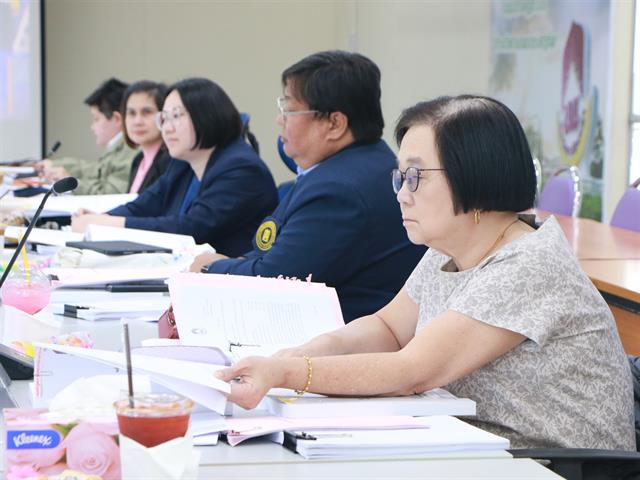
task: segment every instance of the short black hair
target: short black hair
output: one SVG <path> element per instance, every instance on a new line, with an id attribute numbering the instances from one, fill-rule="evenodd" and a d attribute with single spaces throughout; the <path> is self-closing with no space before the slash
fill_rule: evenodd
<path id="1" fill-rule="evenodd" d="M 536 179 L 532 155 L 523 128 L 515 115 L 507 106 L 492 98 L 470 95 L 462 95 L 455 97 L 443 97 L 420 103 L 403 111 L 398 121 L 395 131 L 396 142 L 399 146 L 404 136 L 411 127 L 418 125 L 428 125 L 433 129 L 436 148 L 452 192 L 455 214 L 472 210 L 520 212 L 533 207 L 536 190 Z"/>
<path id="2" fill-rule="evenodd" d="M 196 139 L 194 149 L 199 148 L 206 149 L 216 146 L 223 147 L 240 137 L 242 130 L 242 125 L 239 112 L 225 91 L 217 83 L 205 78 L 188 78 L 177 82 L 168 87 L 167 95 L 175 90 L 179 93 L 182 103 L 189 114 L 194 126 Z"/>
<path id="3" fill-rule="evenodd" d="M 381 94 L 380 84 L 381 74 L 376 64 L 368 58 L 360 54 L 337 50 L 320 52 L 310 55 L 284 70 L 282 77 L 283 86 L 289 85 L 292 89 L 295 97 L 307 103 L 310 109 L 317 110 L 319 114 L 327 116 L 332 112 L 340 111 L 348 118 L 349 128 L 356 142 L 372 143 L 381 139 L 384 123 L 380 102 Z"/>
<path id="4" fill-rule="evenodd" d="M 163 102 L 166 97 L 167 87 L 164 83 L 159 83 L 147 80 L 142 80 L 132 84 L 124 91 L 121 108 L 121 114 L 124 119 L 126 116 L 126 110 L 129 97 L 135 93 L 146 93 L 152 97 L 156 106 L 159 111 L 162 109 Z M 130 138 L 126 130 L 125 124 L 123 121 L 123 132 L 125 142 L 132 148 L 137 148 L 138 146 Z"/>
<path id="5" fill-rule="evenodd" d="M 104 82 L 83 101 L 87 105 L 96 107 L 107 119 L 111 118 L 114 112 L 119 112 L 125 90 L 128 86 L 127 84 L 115 78 L 110 78 Z"/>

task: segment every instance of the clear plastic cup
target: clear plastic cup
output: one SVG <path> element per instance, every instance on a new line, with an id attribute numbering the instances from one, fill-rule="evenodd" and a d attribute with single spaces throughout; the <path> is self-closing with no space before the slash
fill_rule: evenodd
<path id="1" fill-rule="evenodd" d="M 51 283 L 49 277 L 39 268 L 34 266 L 27 269 L 22 265 L 14 265 L 14 267 L 8 276 L 0 291 L 3 304 L 12 306 L 29 314 L 34 314 L 41 310 L 49 304 L 51 293 Z"/>
<path id="2" fill-rule="evenodd" d="M 190 414 L 194 403 L 189 399 L 176 394 L 164 393 L 148 393 L 133 396 L 133 407 L 130 406 L 129 397 L 116 401 L 114 404 L 117 414 L 120 433 L 148 448 L 159 445 L 175 438 L 184 437 L 188 430 Z"/>

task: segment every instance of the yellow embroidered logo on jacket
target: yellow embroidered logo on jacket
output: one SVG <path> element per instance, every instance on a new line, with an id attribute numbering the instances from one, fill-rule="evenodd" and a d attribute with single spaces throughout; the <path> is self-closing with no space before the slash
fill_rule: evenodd
<path id="1" fill-rule="evenodd" d="M 269 251 L 275 241 L 276 237 L 276 226 L 275 221 L 269 220 L 262 223 L 257 230 L 255 239 L 257 248 L 262 251 Z"/>

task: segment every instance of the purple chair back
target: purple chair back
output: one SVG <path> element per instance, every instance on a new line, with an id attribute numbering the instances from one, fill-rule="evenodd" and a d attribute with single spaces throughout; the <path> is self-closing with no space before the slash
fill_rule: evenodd
<path id="1" fill-rule="evenodd" d="M 539 197 L 538 208 L 544 210 L 561 215 L 570 216 L 577 216 L 580 210 L 581 196 L 579 179 L 577 175 L 577 168 L 573 167 L 569 169 L 561 169 L 548 179 Z M 570 175 L 560 175 L 564 172 L 569 172 Z"/>
<path id="2" fill-rule="evenodd" d="M 640 232 L 640 190 L 637 188 L 640 183 L 640 177 L 627 189 L 618 203 L 615 210 L 610 223 L 612 226 Z"/>

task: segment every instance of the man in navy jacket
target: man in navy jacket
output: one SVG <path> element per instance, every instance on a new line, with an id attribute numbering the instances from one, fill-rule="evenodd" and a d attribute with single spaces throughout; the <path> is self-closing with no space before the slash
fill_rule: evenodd
<path id="1" fill-rule="evenodd" d="M 265 218 L 254 236 L 253 249 L 240 258 L 228 258 L 219 254 L 206 254 L 198 257 L 192 266 L 193 271 L 274 277 L 280 275 L 302 279 L 312 274 L 312 280 L 325 283 L 336 288 L 345 321 L 375 312 L 391 300 L 400 289 L 424 252 L 424 248 L 410 243 L 403 228 L 400 211 L 391 186 L 391 170 L 396 167 L 395 155 L 381 138 L 384 125 L 380 104 L 380 71 L 374 63 L 362 55 L 339 51 L 313 54 L 285 70 L 282 76 L 284 96 L 278 99 L 279 119 L 285 151 L 298 165 L 298 179 L 271 216 Z"/>

